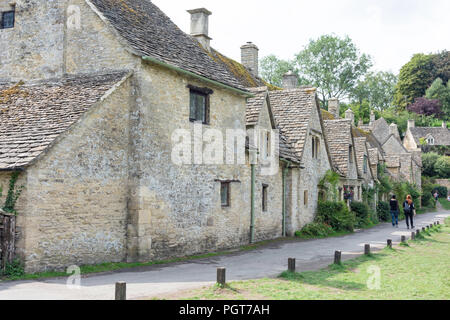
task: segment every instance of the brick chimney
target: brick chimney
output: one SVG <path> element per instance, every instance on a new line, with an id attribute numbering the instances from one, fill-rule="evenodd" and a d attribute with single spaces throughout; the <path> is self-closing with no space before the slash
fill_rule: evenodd
<path id="1" fill-rule="evenodd" d="M 190 34 L 202 45 L 204 49 L 210 51 L 210 41 L 213 39 L 209 37 L 209 17 L 212 13 L 203 7 L 198 9 L 189 10 L 187 11 L 191 16 L 191 21 Z"/>
<path id="2" fill-rule="evenodd" d="M 282 84 L 283 89 L 294 89 L 298 87 L 298 79 L 296 74 L 295 74 L 291 71 L 290 71 L 283 75 Z"/>
<path id="3" fill-rule="evenodd" d="M 259 50 L 257 46 L 251 42 L 247 42 L 245 45 L 241 46 L 241 63 L 248 69 L 249 69 L 254 76 L 259 76 Z"/>
<path id="4" fill-rule="evenodd" d="M 332 98 L 328 100 L 328 111 L 334 116 L 336 120 L 340 118 L 340 104 L 338 99 L 336 98 Z"/>

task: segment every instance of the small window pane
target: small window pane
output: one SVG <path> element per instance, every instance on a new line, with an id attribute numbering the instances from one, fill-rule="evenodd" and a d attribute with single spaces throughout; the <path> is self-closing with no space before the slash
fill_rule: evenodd
<path id="1" fill-rule="evenodd" d="M 221 183 L 221 203 L 223 207 L 228 207 L 230 203 L 228 202 L 230 202 L 229 191 L 230 193 L 229 187 L 229 183 Z"/>
<path id="2" fill-rule="evenodd" d="M 4 12 L 2 15 L 2 28 L 13 28 L 14 26 L 15 11 L 10 11 L 8 12 Z"/>
<path id="3" fill-rule="evenodd" d="M 204 123 L 206 123 L 207 96 L 203 94 L 194 91 L 190 91 L 190 120 L 193 121 L 201 121 Z"/>
<path id="4" fill-rule="evenodd" d="M 263 184 L 262 197 L 262 208 L 263 212 L 265 212 L 267 211 L 268 197 L 268 186 L 264 185 Z"/>

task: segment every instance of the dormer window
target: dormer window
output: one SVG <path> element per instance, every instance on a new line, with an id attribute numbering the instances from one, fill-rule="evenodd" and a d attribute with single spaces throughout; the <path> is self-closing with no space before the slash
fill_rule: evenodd
<path id="1" fill-rule="evenodd" d="M 429 145 L 433 145 L 435 144 L 435 140 L 433 136 L 432 138 L 431 136 L 427 138 L 427 144 Z"/>
<path id="2" fill-rule="evenodd" d="M 15 12 L 13 9 L 12 11 L 2 12 L 1 15 L 1 21 L 0 25 L 1 29 L 13 28 L 14 27 L 15 17 Z"/>

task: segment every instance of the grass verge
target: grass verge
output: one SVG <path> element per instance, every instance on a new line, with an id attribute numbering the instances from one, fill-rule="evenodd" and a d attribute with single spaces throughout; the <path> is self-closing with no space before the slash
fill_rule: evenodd
<path id="1" fill-rule="evenodd" d="M 440 198 L 439 201 L 442 206 L 445 210 L 450 210 L 450 201 L 446 200 L 448 199 Z"/>
<path id="2" fill-rule="evenodd" d="M 319 271 L 296 273 L 285 272 L 276 279 L 267 279 L 233 282 L 228 284 L 226 288 L 220 288 L 215 286 L 187 292 L 177 295 L 176 299 L 197 300 L 352 300 L 450 300 L 450 257 L 448 253 L 450 249 L 450 217 L 444 226 L 436 226 L 420 235 L 415 241 L 409 241 L 407 246 L 401 246 L 391 249 L 387 248 L 370 256 L 364 256 L 344 262 L 340 265 L 333 265 Z"/>

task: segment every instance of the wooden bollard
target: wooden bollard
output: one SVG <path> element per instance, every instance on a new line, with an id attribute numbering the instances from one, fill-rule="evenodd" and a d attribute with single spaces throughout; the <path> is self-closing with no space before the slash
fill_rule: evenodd
<path id="1" fill-rule="evenodd" d="M 412 232 L 411 235 L 411 240 L 415 240 L 415 234 L 416 236 L 415 232 Z"/>
<path id="2" fill-rule="evenodd" d="M 439 222 L 438 220 L 437 225 L 440 225 L 440 221 Z"/>
<path id="3" fill-rule="evenodd" d="M 393 240 L 389 239 L 387 241 L 387 245 L 391 250 L 392 248 L 392 241 Z"/>
<path id="4" fill-rule="evenodd" d="M 401 242 L 404 243 L 406 242 L 406 236 L 401 236 Z"/>
<path id="5" fill-rule="evenodd" d="M 424 228 L 423 226 L 422 231 L 425 232 L 426 230 L 425 226 Z"/>
<path id="6" fill-rule="evenodd" d="M 289 258 L 288 261 L 288 271 L 291 272 L 295 272 L 296 270 L 296 259 L 294 258 Z"/>
<path id="7" fill-rule="evenodd" d="M 126 282 L 117 282 L 115 286 L 115 300 L 126 300 Z"/>
<path id="8" fill-rule="evenodd" d="M 226 268 L 220 267 L 222 268 L 217 268 L 217 284 L 224 286 L 226 283 Z"/>
<path id="9" fill-rule="evenodd" d="M 340 251 L 335 251 L 334 264 L 339 265 L 341 264 L 342 252 Z"/>
<path id="10" fill-rule="evenodd" d="M 365 255 L 370 255 L 371 251 L 370 253 L 371 249 L 370 244 L 366 244 L 365 247 Z"/>

